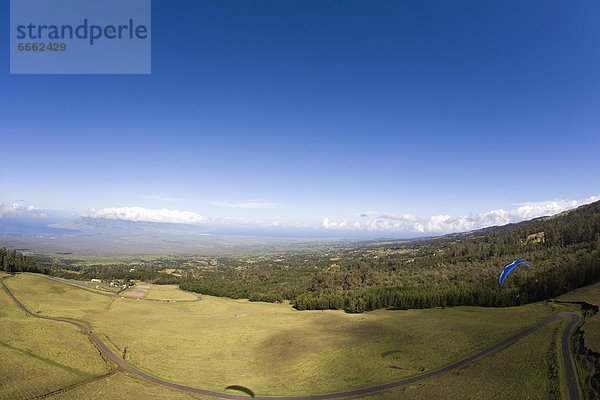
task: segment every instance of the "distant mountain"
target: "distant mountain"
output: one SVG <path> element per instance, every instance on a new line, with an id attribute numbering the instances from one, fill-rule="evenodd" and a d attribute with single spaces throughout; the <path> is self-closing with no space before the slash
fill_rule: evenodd
<path id="1" fill-rule="evenodd" d="M 51 225 L 55 228 L 74 230 L 89 235 L 124 236 L 153 236 L 157 235 L 172 236 L 217 235 L 274 238 L 307 239 L 321 239 L 352 238 L 352 233 L 320 230 L 301 227 L 267 226 L 258 226 L 250 224 L 230 223 L 208 223 L 200 225 L 176 223 L 166 223 L 139 221 L 133 221 L 102 218 L 82 217 Z"/>
<path id="2" fill-rule="evenodd" d="M 324 236 L 333 233 L 316 229 L 272 227 L 259 227 L 237 224 L 208 224 L 198 225 L 121 220 L 101 218 L 81 217 L 60 222 L 53 220 L 41 220 L 5 217 L 0 219 L 0 247 L 25 248 L 47 252 L 73 252 L 106 254 L 222 254 L 258 246 L 282 246 L 286 244 L 313 243 L 326 241 L 349 240 L 357 242 L 356 238 L 340 236 Z M 600 229 L 600 201 L 555 215 L 501 226 L 495 226 L 464 233 L 458 233 L 437 237 L 412 239 L 413 242 L 468 242 L 488 242 L 500 240 L 506 243 L 537 241 L 550 246 L 586 243 L 596 240 Z M 378 239 L 359 239 L 365 245 L 388 242 L 392 245 L 407 240 L 395 238 Z"/>
<path id="3" fill-rule="evenodd" d="M 165 223 L 138 221 L 134 221 L 100 218 L 81 217 L 76 219 L 63 222 L 52 225 L 52 227 L 56 228 L 73 230 L 88 234 L 121 235 L 137 235 L 160 234 L 183 235 L 195 234 L 200 235 L 207 234 L 208 230 L 203 226 L 185 224 Z"/>
<path id="4" fill-rule="evenodd" d="M 251 227 L 237 225 L 217 226 L 118 220 L 114 219 L 81 217 L 46 226 L 42 225 L 20 230 L 0 231 L 0 247 L 25 250 L 37 253 L 63 253 L 109 255 L 184 254 L 221 255 L 252 251 L 258 249 L 273 249 L 307 242 L 306 236 L 301 236 L 302 231 L 297 235 L 271 230 L 258 231 Z"/>

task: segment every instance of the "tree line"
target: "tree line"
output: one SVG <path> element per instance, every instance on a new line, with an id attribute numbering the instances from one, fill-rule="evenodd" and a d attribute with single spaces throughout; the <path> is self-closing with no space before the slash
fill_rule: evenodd
<path id="1" fill-rule="evenodd" d="M 15 250 L 11 250 L 4 248 L 0 248 L 0 270 L 8 273 L 25 272 L 30 272 L 39 273 L 48 271 L 38 268 L 37 263 L 33 259 L 33 258 Z"/>
<path id="2" fill-rule="evenodd" d="M 460 306 L 513 306 L 551 298 L 571 290 L 600 280 L 600 201 L 561 215 L 444 237 L 406 241 L 348 243 L 327 248 L 304 249 L 254 257 L 238 256 L 213 258 L 193 257 L 162 257 L 156 260 L 106 265 L 98 264 L 87 265 L 73 261 L 59 265 L 47 265 L 49 274 L 76 279 L 126 279 L 147 281 L 159 284 L 178 284 L 182 289 L 209 295 L 272 302 L 290 301 L 296 309 L 339 309 L 351 312 L 360 312 L 383 308 L 403 309 Z M 4 271 L 33 270 L 32 258 L 3 248 L 1 261 Z M 519 266 L 509 277 L 504 286 L 499 287 L 497 281 L 500 270 L 514 259 L 527 259 L 533 267 Z M 176 274 L 166 272 L 168 268 L 177 270 Z"/>

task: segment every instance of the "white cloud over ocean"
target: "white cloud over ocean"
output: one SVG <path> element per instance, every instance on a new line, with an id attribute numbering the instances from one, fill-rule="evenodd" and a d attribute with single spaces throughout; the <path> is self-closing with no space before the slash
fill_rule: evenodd
<path id="1" fill-rule="evenodd" d="M 12 204 L 0 203 L 0 218 L 5 217 L 12 217 L 16 218 L 21 217 L 26 217 L 36 219 L 43 219 L 47 218 L 47 214 L 40 209 L 32 205 L 27 206 L 23 206 L 21 201 L 18 201 Z"/>
<path id="2" fill-rule="evenodd" d="M 403 213 L 382 215 L 372 219 L 365 219 L 362 213 L 360 220 L 355 221 L 341 220 L 337 221 L 330 218 L 324 218 L 321 225 L 322 229 L 333 230 L 368 231 L 426 233 L 443 233 L 464 232 L 491 226 L 496 226 L 509 224 L 544 216 L 554 215 L 592 202 L 600 200 L 600 196 L 592 196 L 582 200 L 557 200 L 514 204 L 515 208 L 507 210 L 503 209 L 496 209 L 481 213 L 471 213 L 463 216 L 439 215 L 434 215 L 427 218 L 419 218 L 411 214 Z"/>
<path id="3" fill-rule="evenodd" d="M 409 213 L 377 213 L 373 212 L 363 213 L 355 219 L 338 219 L 331 217 L 323 218 L 320 223 L 275 221 L 226 215 L 212 216 L 203 215 L 196 212 L 165 208 L 155 209 L 140 207 L 113 207 L 89 210 L 84 216 L 95 218 L 102 218 L 119 220 L 190 224 L 237 225 L 264 227 L 298 228 L 302 229 L 347 232 L 388 232 L 414 234 L 440 234 L 469 231 L 487 227 L 509 224 L 544 216 L 554 215 L 588 203 L 600 200 L 600 196 L 592 196 L 582 200 L 559 200 L 519 203 L 508 209 L 495 209 L 480 213 L 472 213 L 457 216 L 437 214 L 422 218 Z M 28 208 L 8 206 L 0 204 L 0 215 L 15 215 L 20 212 L 27 212 Z M 244 208 L 235 203 L 222 206 L 228 208 Z M 262 208 L 257 204 L 250 208 Z M 33 213 L 38 209 L 32 208 Z"/>
<path id="4" fill-rule="evenodd" d="M 282 223 L 279 221 L 268 221 L 254 218 L 244 218 L 233 216 L 206 216 L 195 212 L 164 208 L 158 209 L 151 209 L 143 207 L 136 206 L 132 207 L 112 207 L 97 209 L 93 208 L 83 215 L 89 218 L 98 218 L 139 222 L 169 223 L 198 225 L 199 224 L 235 225 L 277 226 Z"/>
<path id="5" fill-rule="evenodd" d="M 142 207 L 111 207 L 99 209 L 90 209 L 85 216 L 93 218 L 102 218 L 119 220 L 136 221 L 156 222 L 163 223 L 176 223 L 195 224 L 207 222 L 207 218 L 197 213 L 189 211 L 183 211 L 163 208 L 159 209 L 150 209 Z"/>

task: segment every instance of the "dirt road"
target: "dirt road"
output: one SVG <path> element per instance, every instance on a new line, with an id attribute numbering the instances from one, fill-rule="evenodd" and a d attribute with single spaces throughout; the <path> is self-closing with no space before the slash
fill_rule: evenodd
<path id="1" fill-rule="evenodd" d="M 565 366 L 569 397 L 570 400 L 580 400 L 580 393 L 578 380 L 570 349 L 570 339 L 572 331 L 580 320 L 580 316 L 574 312 L 560 312 L 551 315 L 534 325 L 512 335 L 499 342 L 480 351 L 439 369 L 384 384 L 341 392 L 301 396 L 292 396 L 254 397 L 255 399 L 270 400 L 313 400 L 334 399 L 358 396 L 411 384 L 444 374 L 467 365 L 481 359 L 494 352 L 501 350 L 550 323 L 559 319 L 568 318 L 571 322 L 564 328 L 561 344 L 561 350 Z M 33 313 L 24 305 L 6 285 L 3 278 L 0 282 L 6 292 L 23 312 L 33 317 L 68 323 L 81 329 L 89 335 L 103 354 L 125 371 L 145 380 L 161 386 L 189 393 L 193 393 L 217 398 L 237 400 L 247 399 L 248 396 L 225 393 L 182 385 L 157 378 L 137 369 L 126 362 L 112 351 L 96 334 L 91 328 L 80 322 L 61 318 L 44 316 Z"/>

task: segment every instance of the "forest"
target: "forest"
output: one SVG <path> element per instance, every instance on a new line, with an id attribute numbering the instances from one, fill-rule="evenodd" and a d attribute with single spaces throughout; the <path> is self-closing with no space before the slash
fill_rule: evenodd
<path id="1" fill-rule="evenodd" d="M 0 248 L 0 270 L 13 274 L 17 272 L 29 272 L 38 273 L 42 272 L 47 273 L 49 272 L 47 268 L 38 269 L 39 263 L 34 260 L 34 257 L 29 256 L 15 250 L 11 250 L 4 248 Z"/>
<path id="2" fill-rule="evenodd" d="M 183 289 L 203 294 L 270 302 L 289 301 L 297 310 L 316 309 L 340 309 L 349 312 L 362 312 L 382 308 L 400 309 L 463 306 L 513 306 L 551 298 L 571 290 L 600 280 L 600 201 L 559 215 L 466 233 L 414 240 L 343 242 L 307 249 L 229 257 L 167 256 L 151 260 L 134 259 L 114 264 L 89 264 L 73 258 L 57 260 L 42 256 L 26 256 L 4 249 L 0 252 L 3 269 L 7 271 L 35 271 L 72 279 L 127 279 L 152 282 L 158 284 L 177 284 Z M 514 271 L 501 288 L 497 281 L 502 267 L 515 259 L 527 259 L 532 268 L 521 266 Z"/>

